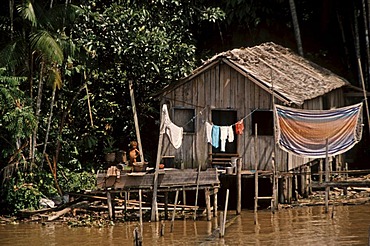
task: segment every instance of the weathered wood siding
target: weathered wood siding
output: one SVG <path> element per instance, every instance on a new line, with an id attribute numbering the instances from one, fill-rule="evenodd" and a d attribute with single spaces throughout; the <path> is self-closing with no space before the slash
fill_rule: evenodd
<path id="1" fill-rule="evenodd" d="M 164 140 L 162 155 L 174 155 L 176 163 L 182 162 L 185 168 L 195 168 L 199 165 L 206 169 L 209 154 L 212 148 L 206 141 L 205 122 L 211 120 L 211 113 L 212 109 L 236 110 L 238 120 L 246 117 L 244 121 L 244 134 L 238 136 L 237 150 L 242 159 L 243 169 L 255 169 L 255 164 L 258 163 L 258 169 L 263 170 L 271 170 L 272 153 L 275 151 L 275 160 L 278 170 L 285 171 L 303 164 L 307 162 L 308 158 L 301 158 L 292 156 L 281 150 L 275 145 L 273 136 L 258 136 L 258 141 L 256 145 L 254 135 L 252 135 L 252 127 L 251 112 L 255 109 L 265 109 L 272 110 L 273 104 L 272 95 L 227 64 L 221 62 L 210 67 L 184 83 L 178 85 L 175 89 L 165 92 L 162 96 L 162 103 L 168 103 L 171 120 L 173 117 L 173 108 L 179 107 L 195 109 L 195 133 L 185 133 L 183 137 L 183 142 L 181 147 L 176 150 L 171 144 L 165 135 Z M 307 101 L 302 108 L 311 109 L 322 109 L 323 105 L 323 96 Z M 338 100 L 340 94 L 339 90 L 326 96 L 332 99 L 328 100 L 333 104 Z M 254 152 L 255 146 L 257 147 L 257 157 Z M 274 103 L 280 103 L 277 99 Z"/>

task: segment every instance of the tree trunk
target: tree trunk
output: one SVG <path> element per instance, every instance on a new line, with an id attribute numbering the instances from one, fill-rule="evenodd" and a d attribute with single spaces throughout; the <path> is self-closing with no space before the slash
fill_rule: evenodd
<path id="1" fill-rule="evenodd" d="M 43 87 L 43 80 L 44 66 L 44 62 L 41 62 L 40 75 L 39 81 L 38 92 L 35 114 L 36 118 L 36 126 L 34 130 L 33 135 L 32 153 L 31 160 L 33 164 L 34 162 L 35 157 L 35 153 L 37 138 L 37 133 L 38 129 L 39 117 L 41 110 L 42 95 Z"/>
<path id="2" fill-rule="evenodd" d="M 67 107 L 62 113 L 61 121 L 60 122 L 59 127 L 59 131 L 57 139 L 56 147 L 55 152 L 55 160 L 56 164 L 58 162 L 61 146 L 62 132 L 64 125 L 65 121 L 72 106 L 74 102 L 83 89 L 85 89 L 85 85 L 84 85 L 79 88 L 79 89 L 75 94 L 75 95 L 71 101 L 70 101 L 68 106 Z"/>
<path id="3" fill-rule="evenodd" d="M 370 60 L 369 39 L 369 35 L 367 19 L 366 5 L 365 0 L 362 0 L 362 14 L 364 23 L 365 35 L 365 40 L 366 52 L 367 60 L 366 58 L 367 64 L 367 66 L 364 66 L 365 84 L 366 88 L 368 87 L 369 81 L 369 71 Z"/>
<path id="4" fill-rule="evenodd" d="M 43 153 L 43 157 L 45 156 L 48 140 L 48 138 L 50 130 L 51 120 L 52 122 L 53 110 L 54 103 L 55 99 L 56 87 L 55 85 L 52 92 L 51 104 L 50 107 L 50 111 L 49 116 L 47 128 L 45 137 Z M 41 164 L 41 168 L 43 166 L 44 158 L 42 158 Z"/>
<path id="5" fill-rule="evenodd" d="M 350 58 L 348 48 L 348 46 L 345 34 L 343 25 L 342 16 L 340 15 L 338 9 L 336 12 L 338 23 L 340 30 L 343 44 L 345 55 L 347 67 L 349 70 L 351 67 Z"/>
<path id="6" fill-rule="evenodd" d="M 356 6 L 354 6 L 354 24 L 353 34 L 355 43 L 355 47 L 356 55 L 357 60 L 361 60 L 360 39 L 359 36 L 358 24 L 358 20 L 357 19 L 359 14 L 357 8 L 356 10 Z M 362 74 L 360 74 L 360 68 L 358 65 L 358 73 L 359 85 L 361 88 L 361 78 Z"/>
<path id="7" fill-rule="evenodd" d="M 10 29 L 11 41 L 13 41 L 14 27 L 14 0 L 9 0 L 9 6 L 10 22 L 11 22 L 10 25 Z"/>
<path id="8" fill-rule="evenodd" d="M 300 30 L 297 15 L 296 9 L 295 5 L 294 0 L 289 0 L 291 15 L 292 15 L 292 19 L 294 30 L 297 46 L 298 51 L 299 55 L 303 57 L 304 56 L 302 44 L 300 33 Z"/>

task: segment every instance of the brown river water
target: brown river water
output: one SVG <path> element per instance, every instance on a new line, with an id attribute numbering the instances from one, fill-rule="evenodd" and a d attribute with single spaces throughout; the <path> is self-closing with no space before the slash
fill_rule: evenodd
<path id="1" fill-rule="evenodd" d="M 190 219 L 182 220 L 176 220 L 174 224 L 174 231 L 170 233 L 170 221 L 165 221 L 164 235 L 160 237 L 160 223 L 148 222 L 143 223 L 143 245 L 264 245 L 292 245 L 296 246 L 309 245 L 368 245 L 368 240 L 370 221 L 370 204 L 350 206 L 341 206 L 331 207 L 329 213 L 325 213 L 325 208 L 321 206 L 301 207 L 280 210 L 273 214 L 268 210 L 258 211 L 258 219 L 255 225 L 253 211 L 243 210 L 241 216 L 235 217 L 235 211 L 228 211 L 228 221 L 224 239 L 220 239 L 215 231 L 218 226 L 216 218 L 211 221 L 200 220 L 194 221 Z M 133 232 L 137 222 L 121 223 L 111 226 L 101 228 L 91 227 L 77 227 L 71 228 L 66 225 L 56 223 L 38 224 L 12 224 L 0 225 L 0 245 L 21 246 L 19 245 L 35 246 L 74 245 L 79 246 L 90 245 L 133 245 Z"/>

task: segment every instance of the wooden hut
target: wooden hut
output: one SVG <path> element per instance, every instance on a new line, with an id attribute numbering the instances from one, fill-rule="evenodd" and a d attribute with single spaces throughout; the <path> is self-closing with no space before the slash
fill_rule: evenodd
<path id="1" fill-rule="evenodd" d="M 210 166 L 228 164 L 234 156 L 241 157 L 243 170 L 253 170 L 257 162 L 258 170 L 272 170 L 272 156 L 275 152 L 275 164 L 278 171 L 287 171 L 307 163 L 309 159 L 291 155 L 278 148 L 274 143 L 273 104 L 287 105 L 298 108 L 307 109 L 327 109 L 345 106 L 344 92 L 346 87 L 350 87 L 349 81 L 301 57 L 290 50 L 279 45 L 269 42 L 257 46 L 230 50 L 216 55 L 205 62 L 188 76 L 167 86 L 160 93 L 161 106 L 167 104 L 170 117 L 173 123 L 183 127 L 183 136 L 181 148 L 175 149 L 168 138 L 164 137 L 162 156 L 175 156 L 175 163 L 186 168 L 195 168 L 201 165 L 203 169 Z M 225 152 L 212 146 L 206 139 L 206 122 L 212 123 L 219 126 L 232 126 L 243 118 L 244 128 L 242 135 L 234 134 L 234 142 L 226 142 Z M 257 124 L 257 132 L 258 140 L 256 144 L 255 124 Z"/>

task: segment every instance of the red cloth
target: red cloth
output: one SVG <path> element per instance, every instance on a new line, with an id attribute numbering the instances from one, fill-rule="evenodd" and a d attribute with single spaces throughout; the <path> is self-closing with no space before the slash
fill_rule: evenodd
<path id="1" fill-rule="evenodd" d="M 235 125 L 235 128 L 236 134 L 241 135 L 243 134 L 244 129 L 244 125 L 243 120 L 238 121 Z"/>

